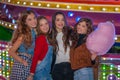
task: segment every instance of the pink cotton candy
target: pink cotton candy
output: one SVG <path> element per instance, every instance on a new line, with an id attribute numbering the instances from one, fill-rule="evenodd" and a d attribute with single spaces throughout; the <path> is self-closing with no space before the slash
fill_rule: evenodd
<path id="1" fill-rule="evenodd" d="M 87 47 L 90 51 L 92 53 L 97 53 L 97 55 L 103 55 L 107 53 L 110 48 L 111 48 L 115 41 L 114 37 L 115 39 L 115 29 L 114 25 L 110 22 L 105 22 L 103 23 L 99 23 L 97 29 L 90 34 L 87 39 L 86 43 Z"/>

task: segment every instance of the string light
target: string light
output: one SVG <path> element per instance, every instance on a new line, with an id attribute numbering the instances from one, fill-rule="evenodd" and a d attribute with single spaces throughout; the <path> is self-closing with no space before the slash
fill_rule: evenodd
<path id="1" fill-rule="evenodd" d="M 82 7 L 80 6 L 78 6 L 78 9 L 82 9 Z"/>
<path id="2" fill-rule="evenodd" d="M 24 5 L 26 5 L 26 2 L 23 2 Z"/>
<path id="3" fill-rule="evenodd" d="M 17 1 L 19 0 L 9 0 L 7 1 L 11 4 L 15 4 L 16 6 L 16 3 L 23 6 L 32 6 L 36 7 L 34 6 L 38 7 L 38 6 L 46 8 L 54 8 L 67 9 L 65 8 L 73 10 L 79 10 L 93 12 L 91 11 L 98 12 L 110 12 L 108 13 L 113 12 L 120 12 L 119 7 L 120 9 L 120 6 L 116 5 L 112 5 L 108 4 L 107 5 L 95 4 L 87 5 L 89 4 L 82 4 L 84 3 L 80 4 L 79 2 L 79 5 L 75 3 L 69 3 L 65 2 L 65 3 L 60 2 L 59 1 L 60 5 L 59 4 L 55 2 L 43 1 L 26 1 L 28 2 L 21 0 Z M 40 5 L 44 4 L 43 5 L 43 6 Z M 90 6 L 94 5 L 93 6 L 93 7 Z M 24 4 L 19 4 L 22 3 Z"/>
<path id="4" fill-rule="evenodd" d="M 120 8 L 115 8 L 115 11 L 118 11 L 119 9 Z"/>
<path id="5" fill-rule="evenodd" d="M 18 4 L 20 4 L 19 0 L 17 3 Z"/>
<path id="6" fill-rule="evenodd" d="M 30 3 L 31 7 L 33 4 L 34 3 Z"/>
<path id="7" fill-rule="evenodd" d="M 70 9 L 70 6 L 68 4 L 66 8 L 69 9 Z"/>
<path id="8" fill-rule="evenodd" d="M 9 27 L 11 27 L 11 24 L 9 24 Z"/>
<path id="9" fill-rule="evenodd" d="M 15 25 L 14 28 L 15 30 L 17 27 L 17 25 Z"/>
<path id="10" fill-rule="evenodd" d="M 90 10 L 94 10 L 94 8 L 92 7 L 90 7 Z"/>
<path id="11" fill-rule="evenodd" d="M 50 4 L 47 4 L 47 7 L 50 7 Z"/>
<path id="12" fill-rule="evenodd" d="M 8 0 L 9 4 L 11 1 L 12 0 Z"/>
<path id="13" fill-rule="evenodd" d="M 102 11 L 106 11 L 106 8 L 102 8 Z"/>
<path id="14" fill-rule="evenodd" d="M 61 5 L 57 4 L 56 7 L 59 8 L 60 6 Z"/>
<path id="15" fill-rule="evenodd" d="M 39 3 L 38 6 L 41 6 L 41 3 Z"/>

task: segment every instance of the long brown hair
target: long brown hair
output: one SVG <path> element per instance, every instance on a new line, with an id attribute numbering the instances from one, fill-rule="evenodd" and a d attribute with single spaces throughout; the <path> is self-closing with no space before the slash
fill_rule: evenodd
<path id="1" fill-rule="evenodd" d="M 30 47 L 32 40 L 31 30 L 26 24 L 26 20 L 28 16 L 28 15 L 33 14 L 36 16 L 35 12 L 31 10 L 26 10 L 28 11 L 25 11 L 21 13 L 20 14 L 20 15 L 18 19 L 18 23 L 17 21 L 18 26 L 16 30 L 14 32 L 12 40 L 12 44 L 16 43 L 14 42 L 19 38 L 17 37 L 23 36 L 24 40 L 23 38 L 24 44 L 28 47 Z"/>
<path id="2" fill-rule="evenodd" d="M 37 28 L 36 26 L 37 36 L 38 36 L 42 34 L 44 35 L 48 35 L 50 32 L 50 24 L 49 26 L 49 30 L 46 34 L 41 31 L 39 27 L 40 26 L 39 21 L 40 23 L 40 20 L 44 19 L 49 23 L 46 17 L 44 16 L 39 16 L 37 19 Z"/>
<path id="3" fill-rule="evenodd" d="M 74 30 L 71 37 L 72 39 L 72 46 L 70 46 L 75 48 L 77 44 L 79 36 L 79 34 L 77 32 L 77 25 L 81 22 L 86 22 L 87 30 L 86 37 L 84 38 L 85 42 L 87 37 L 93 30 L 93 24 L 91 19 L 87 18 L 81 18 L 76 24 L 75 23 Z"/>
<path id="4" fill-rule="evenodd" d="M 49 24 L 49 22 L 45 16 L 39 16 L 37 19 L 37 25 L 36 29 L 37 33 L 37 36 L 44 35 L 46 36 L 48 41 L 49 41 L 50 45 L 52 42 L 51 36 L 50 31 L 51 33 L 50 24 L 49 27 L 49 31 L 46 33 L 44 33 L 40 30 L 39 25 L 40 27 L 39 21 L 43 19 L 47 20 L 48 22 Z"/>
<path id="5" fill-rule="evenodd" d="M 56 20 L 56 16 L 60 14 L 61 15 L 64 17 L 65 26 L 64 26 L 62 31 L 63 33 L 63 37 L 62 38 L 64 46 L 65 52 L 67 50 L 67 46 L 70 46 L 69 39 L 68 37 L 67 39 L 68 35 L 68 30 L 69 26 L 68 28 L 67 23 L 64 13 L 60 12 L 56 12 L 52 17 L 52 35 L 51 33 L 52 37 L 52 41 L 53 39 L 52 44 L 54 47 L 54 51 L 57 52 L 59 50 L 58 43 L 56 39 L 57 33 L 58 33 L 56 29 L 55 20 Z"/>

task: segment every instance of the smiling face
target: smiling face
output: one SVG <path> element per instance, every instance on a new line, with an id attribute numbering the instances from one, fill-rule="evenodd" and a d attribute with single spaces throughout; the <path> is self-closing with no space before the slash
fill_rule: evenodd
<path id="1" fill-rule="evenodd" d="M 39 22 L 39 28 L 41 32 L 45 34 L 48 33 L 49 29 L 49 24 L 47 20 L 45 19 L 41 19 Z"/>
<path id="2" fill-rule="evenodd" d="M 64 26 L 65 26 L 65 22 L 64 17 L 62 14 L 57 14 L 59 15 L 56 15 L 55 23 L 56 27 L 56 30 L 59 32 L 61 32 Z"/>
<path id="3" fill-rule="evenodd" d="M 80 34 L 87 34 L 87 26 L 85 21 L 81 22 L 79 22 L 77 26 L 77 33 Z"/>
<path id="4" fill-rule="evenodd" d="M 37 23 L 37 21 L 36 16 L 32 13 L 27 16 L 25 24 L 29 27 L 32 28 L 36 27 Z"/>

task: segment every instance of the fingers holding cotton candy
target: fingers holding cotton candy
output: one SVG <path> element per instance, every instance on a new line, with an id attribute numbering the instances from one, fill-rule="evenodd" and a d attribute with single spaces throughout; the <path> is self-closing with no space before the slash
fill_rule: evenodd
<path id="1" fill-rule="evenodd" d="M 97 29 L 91 33 L 89 35 L 86 42 L 87 47 L 90 51 L 92 53 L 97 53 L 97 55 L 103 55 L 107 53 L 110 48 L 111 48 L 115 41 L 114 36 L 115 38 L 115 29 L 114 25 L 110 22 L 105 22 L 103 23 L 99 23 Z"/>

